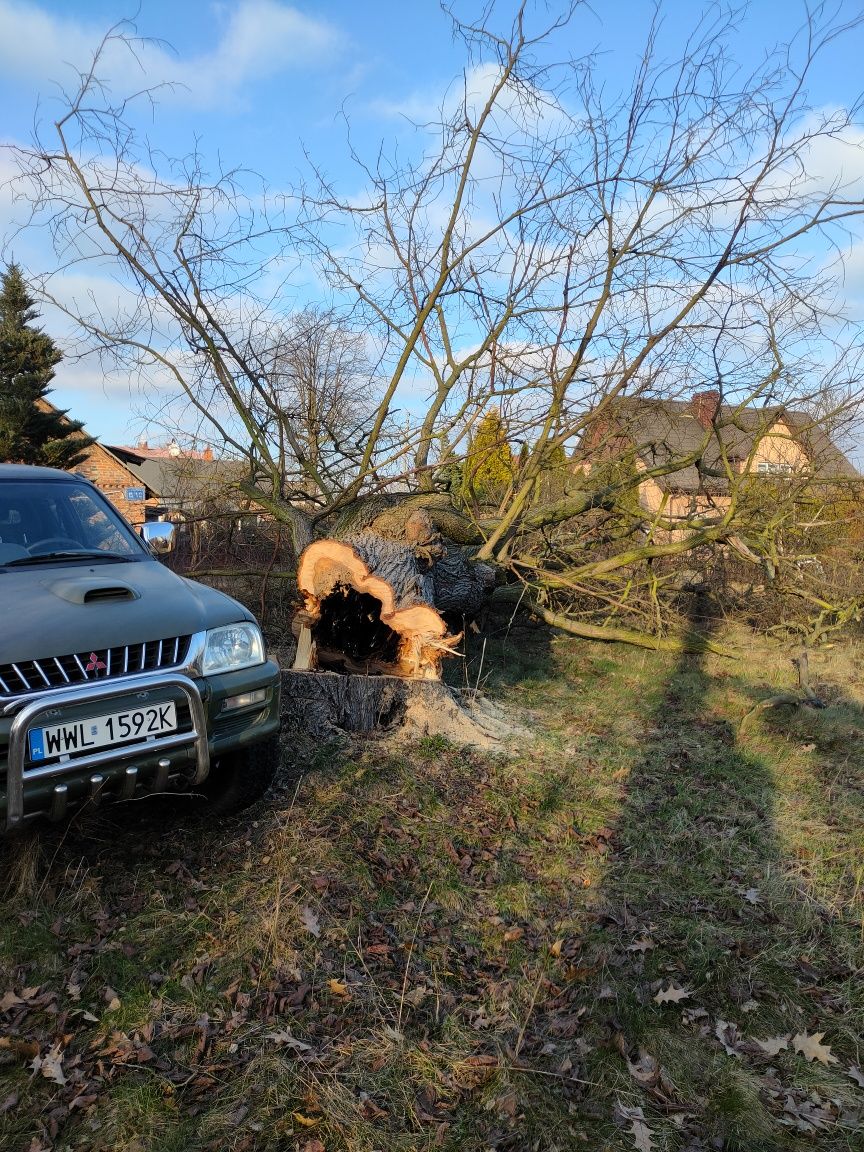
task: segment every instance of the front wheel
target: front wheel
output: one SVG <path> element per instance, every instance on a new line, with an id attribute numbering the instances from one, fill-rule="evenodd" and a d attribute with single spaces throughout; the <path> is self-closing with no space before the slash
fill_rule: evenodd
<path id="1" fill-rule="evenodd" d="M 266 740 L 221 756 L 211 764 L 210 772 L 200 788 L 208 800 L 208 812 L 218 815 L 229 814 L 246 808 L 262 796 L 274 778 L 280 757 L 280 748 L 278 736 L 272 736 Z"/>

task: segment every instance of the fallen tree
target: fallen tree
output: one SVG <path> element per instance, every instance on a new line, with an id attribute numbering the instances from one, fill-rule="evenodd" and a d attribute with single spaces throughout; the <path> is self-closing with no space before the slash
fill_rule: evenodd
<path id="1" fill-rule="evenodd" d="M 137 132 L 130 104 L 100 83 L 100 52 L 46 138 L 12 149 L 29 226 L 45 223 L 58 259 L 37 283 L 42 295 L 76 321 L 84 342 L 136 377 L 170 379 L 203 434 L 247 465 L 241 490 L 288 529 L 296 551 L 370 532 L 405 544 L 432 575 L 432 589 L 409 600 L 397 586 L 377 622 L 400 637 L 391 653 L 385 631 L 340 660 L 432 676 L 456 626 L 443 629 L 422 607 L 455 617 L 486 593 L 470 562 L 478 558 L 518 585 L 521 601 L 575 634 L 667 647 L 678 624 L 678 588 L 660 561 L 723 548 L 736 537 L 772 572 L 787 563 L 789 523 L 814 469 L 779 488 L 768 517 L 756 524 L 745 494 L 754 453 L 735 446 L 743 412 L 766 408 L 810 414 L 801 442 L 841 433 L 858 400 L 860 332 L 851 321 L 840 329 L 832 304 L 836 270 L 811 254 L 838 245 L 864 212 L 861 190 L 815 168 L 815 158 L 856 147 L 858 106 L 811 109 L 806 100 L 808 76 L 851 28 L 819 6 L 746 76 L 735 70 L 737 18 L 705 14 L 681 40 L 658 10 L 631 80 L 616 94 L 598 78 L 596 56 L 571 59 L 572 27 L 556 61 L 557 37 L 586 14 L 575 2 L 553 12 L 517 1 L 488 5 L 477 23 L 450 13 L 465 54 L 465 76 L 417 130 L 418 154 L 381 153 L 344 192 L 315 170 L 294 195 L 275 198 L 234 171 L 209 173 L 199 153 L 172 163 Z M 676 402 L 705 385 L 717 393 L 727 416 L 706 419 L 692 445 L 657 432 L 635 440 L 621 424 L 622 403 Z M 68 273 L 79 260 L 101 268 L 111 263 L 131 292 L 115 316 L 76 296 Z M 331 297 L 297 311 L 293 265 L 299 255 Z M 306 588 L 308 659 L 335 583 Z M 428 562 L 406 534 L 419 510 L 445 551 Z M 688 506 L 678 508 L 659 481 L 686 472 L 693 475 Z M 474 482 L 487 473 L 484 451 L 501 465 L 494 484 Z M 359 556 L 361 586 L 375 576 L 376 565 Z M 368 593 L 348 582 L 343 607 Z M 652 504 L 643 495 L 652 481 L 661 493 Z"/>

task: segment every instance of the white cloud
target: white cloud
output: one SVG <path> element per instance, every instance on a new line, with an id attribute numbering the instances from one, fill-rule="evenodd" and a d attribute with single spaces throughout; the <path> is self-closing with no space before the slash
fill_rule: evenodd
<path id="1" fill-rule="evenodd" d="M 416 124 L 427 124 L 440 119 L 447 120 L 464 108 L 471 120 L 476 120 L 485 107 L 501 77 L 500 67 L 496 63 L 486 62 L 468 68 L 463 77 L 450 83 L 444 92 L 428 90 L 415 92 L 400 100 L 377 100 L 369 106 L 372 112 L 387 117 L 402 117 Z M 537 135 L 553 129 L 560 124 L 564 112 L 556 95 L 527 83 L 510 80 L 496 99 L 497 119 L 522 132 Z"/>
<path id="2" fill-rule="evenodd" d="M 308 16 L 277 0 L 241 0 L 228 14 L 217 42 L 208 52 L 182 57 L 158 42 L 145 42 L 136 47 L 137 65 L 127 46 L 118 40 L 106 44 L 99 76 L 120 87 L 126 87 L 138 67 L 146 85 L 175 84 L 174 97 L 199 105 L 221 104 L 232 99 L 246 85 L 284 71 L 312 66 L 340 51 L 343 36 L 331 23 Z M 19 77 L 27 80 L 69 82 L 74 78 L 73 69 L 86 69 L 106 30 L 74 18 L 57 16 L 23 0 L 0 0 L 0 69 L 8 77 Z"/>

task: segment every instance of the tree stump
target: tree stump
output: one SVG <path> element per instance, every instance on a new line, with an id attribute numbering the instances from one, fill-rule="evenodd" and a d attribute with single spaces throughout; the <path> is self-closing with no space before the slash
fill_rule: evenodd
<path id="1" fill-rule="evenodd" d="M 319 738 L 341 733 L 364 733 L 397 728 L 412 736 L 432 735 L 485 748 L 500 748 L 516 733 L 528 735 L 510 724 L 494 706 L 472 693 L 450 689 L 440 680 L 443 657 L 455 654 L 465 616 L 473 616 L 483 606 L 495 581 L 494 568 L 473 562 L 465 549 L 443 538 L 424 508 L 390 509 L 384 535 L 375 528 L 348 536 L 316 540 L 303 551 L 298 564 L 297 585 L 304 602 L 292 625 L 298 643 L 292 671 L 283 671 L 283 727 Z"/>
<path id="2" fill-rule="evenodd" d="M 410 738 L 437 736 L 457 744 L 465 744 L 490 750 L 501 749 L 515 740 L 521 743 L 531 738 L 526 730 L 511 723 L 495 705 L 469 690 L 452 689 L 440 681 L 413 680 L 387 675 L 370 676 L 293 670 L 282 670 L 282 717 L 283 733 L 299 732 L 318 740 L 343 736 L 347 734 L 398 733 Z"/>

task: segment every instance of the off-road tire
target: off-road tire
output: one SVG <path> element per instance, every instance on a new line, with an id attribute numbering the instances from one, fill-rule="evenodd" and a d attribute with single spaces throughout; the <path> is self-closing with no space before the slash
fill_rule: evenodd
<path id="1" fill-rule="evenodd" d="M 201 788 L 207 799 L 207 814 L 226 815 L 240 811 L 249 806 L 261 797 L 272 782 L 279 764 L 280 756 L 280 746 L 278 736 L 273 736 L 264 741 L 235 751 L 212 762 L 209 774 Z"/>

